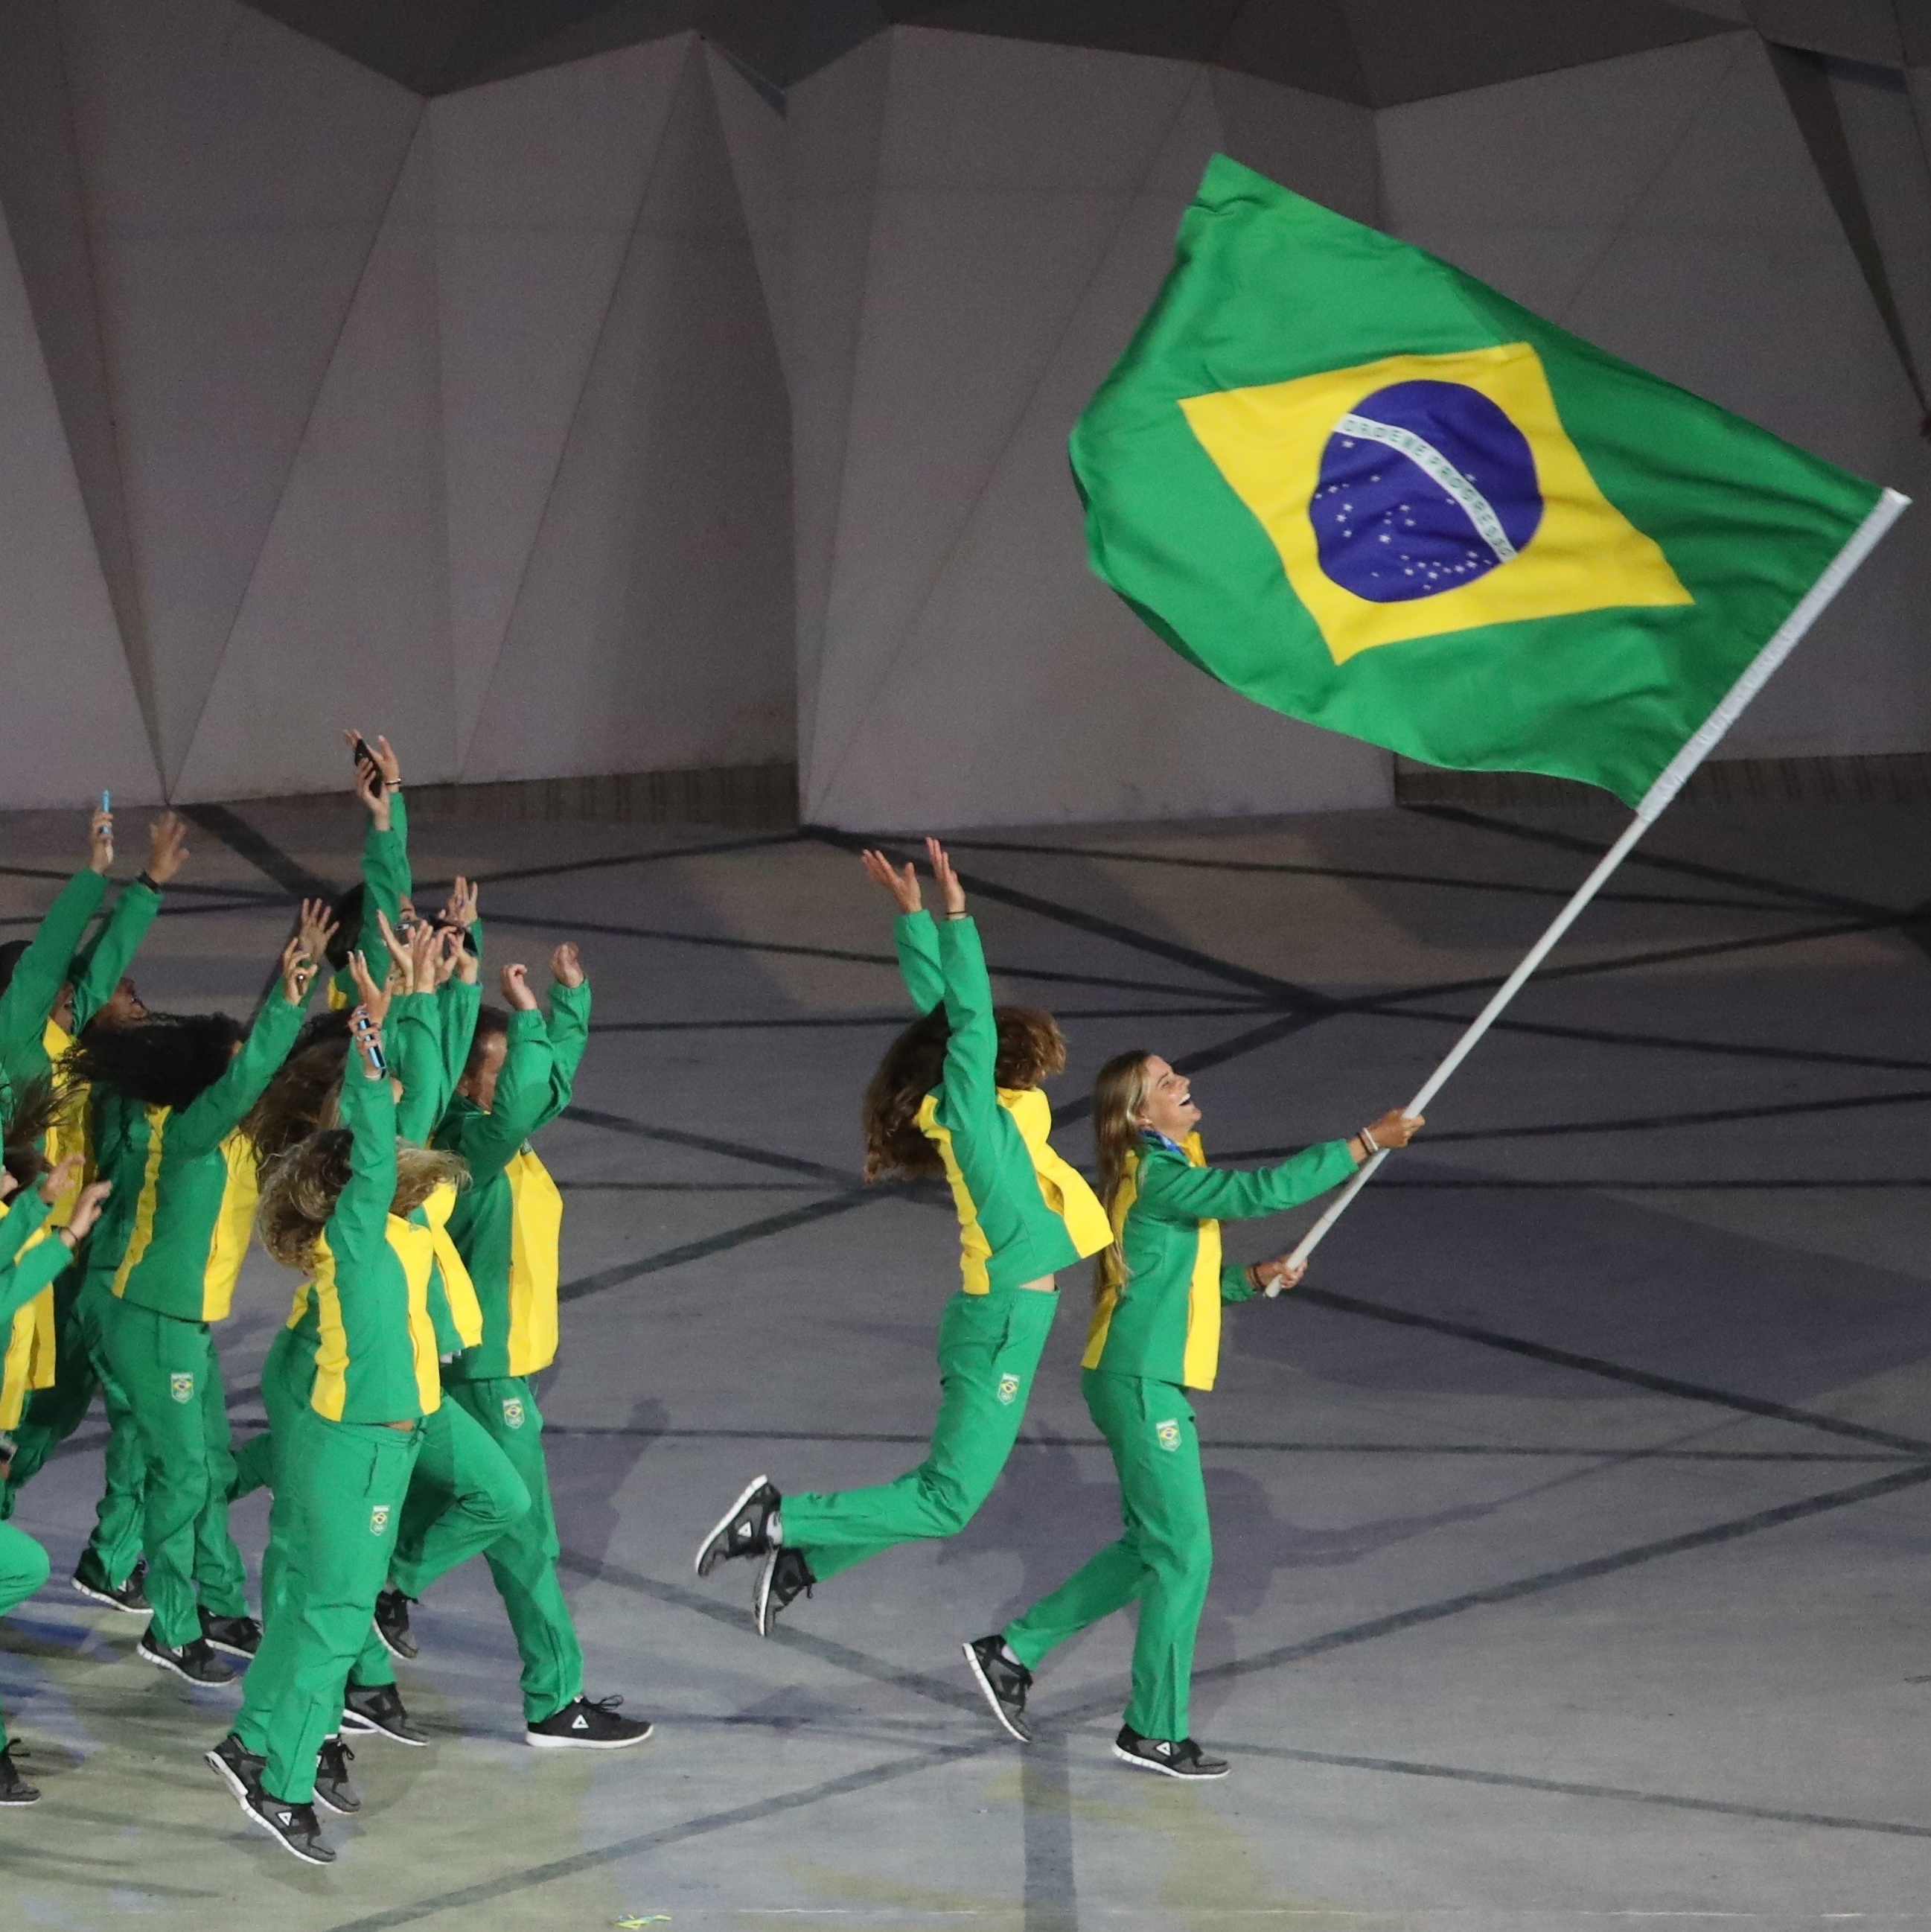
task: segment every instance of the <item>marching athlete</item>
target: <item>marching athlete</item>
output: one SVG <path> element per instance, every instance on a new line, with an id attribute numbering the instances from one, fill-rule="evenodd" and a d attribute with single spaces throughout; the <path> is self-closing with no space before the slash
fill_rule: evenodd
<path id="1" fill-rule="evenodd" d="M 1301 1276 L 1280 1258 L 1247 1265 L 1222 1262 L 1220 1221 L 1268 1215 L 1299 1204 L 1339 1184 L 1379 1148 L 1405 1147 L 1423 1121 L 1393 1110 L 1350 1139 L 1321 1144 L 1270 1168 L 1239 1170 L 1206 1166 L 1189 1079 L 1158 1055 L 1136 1051 L 1116 1057 L 1102 1069 L 1093 1091 L 1095 1141 L 1114 1239 L 1099 1259 L 1082 1384 L 1090 1412 L 1110 1447 L 1120 1481 L 1125 1534 L 1000 1633 L 965 1644 L 966 1659 L 1000 1723 L 1021 1742 L 1030 1740 L 1024 1708 L 1033 1670 L 1053 1647 L 1137 1599 L 1140 1605 L 1131 1694 L 1114 1754 L 1127 1763 L 1177 1778 L 1216 1779 L 1228 1774 L 1227 1762 L 1206 1756 L 1189 1733 L 1189 1689 L 1197 1628 L 1208 1587 L 1213 1550 L 1191 1390 L 1212 1389 L 1218 1366 L 1222 1303 L 1244 1301 L 1276 1278 L 1291 1287 Z"/>
<path id="2" fill-rule="evenodd" d="M 1010 1455 L 1057 1306 L 1056 1274 L 1106 1246 L 1111 1230 L 1087 1182 L 1050 1147 L 1051 1108 L 1038 1083 L 1064 1066 L 1064 1045 L 1049 1015 L 994 1008 L 981 944 L 958 880 L 937 841 L 927 840 L 930 865 L 943 892 L 947 918 L 934 933 L 911 866 L 896 871 L 880 853 L 863 855 L 868 874 L 893 894 L 901 909 L 895 937 L 914 1000 L 940 993 L 943 1010 L 929 1011 L 889 1048 L 866 1096 L 867 1178 L 889 1172 L 946 1176 L 961 1222 L 962 1285 L 946 1306 L 938 1342 L 942 1400 L 926 1460 L 892 1484 L 839 1492 L 783 1496 L 761 1474 L 749 1484 L 697 1552 L 700 1577 L 727 1558 L 764 1556 L 754 1600 L 756 1628 L 768 1636 L 775 1616 L 802 1592 L 897 1543 L 956 1534 L 983 1504 Z"/>

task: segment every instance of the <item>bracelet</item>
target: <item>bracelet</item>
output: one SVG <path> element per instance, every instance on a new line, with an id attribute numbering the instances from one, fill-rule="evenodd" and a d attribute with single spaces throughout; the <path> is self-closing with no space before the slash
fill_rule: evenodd
<path id="1" fill-rule="evenodd" d="M 1362 1130 L 1359 1130 L 1358 1137 L 1365 1148 L 1371 1155 L 1378 1154 L 1383 1150 L 1369 1128 L 1364 1126 Z"/>
<path id="2" fill-rule="evenodd" d="M 136 876 L 133 883 L 144 885 L 159 896 L 163 889 L 160 884 L 153 878 L 148 871 L 144 868 Z"/>
<path id="3" fill-rule="evenodd" d="M 78 1238 L 70 1226 L 63 1226 L 56 1231 L 57 1238 L 61 1239 L 70 1252 L 77 1249 Z"/>

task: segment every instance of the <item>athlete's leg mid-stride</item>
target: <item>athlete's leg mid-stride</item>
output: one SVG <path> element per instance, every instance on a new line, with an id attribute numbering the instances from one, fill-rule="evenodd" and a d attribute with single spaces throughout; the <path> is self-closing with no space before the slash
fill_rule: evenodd
<path id="1" fill-rule="evenodd" d="M 929 839 L 927 850 L 947 914 L 938 926 L 925 911 L 913 868 L 895 868 L 880 853 L 863 855 L 868 874 L 892 895 L 900 909 L 894 937 L 909 991 L 925 1014 L 889 1049 L 866 1094 L 867 1179 L 891 1174 L 949 1180 L 961 1222 L 962 1286 L 947 1303 L 937 1341 L 942 1397 L 927 1459 L 892 1483 L 849 1491 L 784 1496 L 762 1474 L 748 1484 L 698 1549 L 695 1568 L 703 1577 L 724 1559 L 763 1557 L 753 1598 L 756 1628 L 769 1636 L 775 1616 L 812 1586 L 897 1544 L 956 1534 L 982 1507 L 1011 1454 L 1057 1306 L 1056 1274 L 1105 1246 L 1111 1232 L 1090 1187 L 1050 1146 L 1051 1110 L 1038 1082 L 1063 1068 L 1065 1044 L 1048 1014 L 994 1006 L 980 940 L 943 849 Z"/>
<path id="2" fill-rule="evenodd" d="M 1093 1119 L 1102 1184 L 1116 1238 L 1099 1263 L 1082 1385 L 1090 1413 L 1111 1449 L 1120 1482 L 1124 1534 L 1003 1630 L 964 1644 L 966 1661 L 998 1722 L 1021 1743 L 1031 1738 L 1025 1706 L 1034 1670 L 1055 1646 L 1137 1600 L 1140 1606 L 1129 1696 L 1114 1755 L 1131 1766 L 1177 1779 L 1210 1780 L 1228 1774 L 1227 1761 L 1207 1755 L 1189 1734 L 1189 1695 L 1195 1636 L 1212 1571 L 1211 1534 L 1191 1391 L 1212 1388 L 1217 1370 L 1222 1303 L 1246 1300 L 1273 1279 L 1291 1287 L 1301 1276 L 1284 1259 L 1222 1264 L 1220 1220 L 1269 1214 L 1301 1203 L 1336 1185 L 1379 1148 L 1404 1145 L 1423 1123 L 1394 1111 L 1348 1141 L 1323 1143 L 1270 1168 L 1243 1171 L 1207 1166 L 1188 1079 L 1157 1055 L 1137 1051 L 1117 1057 L 1102 1070 L 1093 1092 Z"/>

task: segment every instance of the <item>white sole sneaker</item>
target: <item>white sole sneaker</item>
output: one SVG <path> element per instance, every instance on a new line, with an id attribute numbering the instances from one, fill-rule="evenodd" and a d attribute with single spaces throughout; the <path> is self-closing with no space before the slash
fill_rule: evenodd
<path id="1" fill-rule="evenodd" d="M 723 1556 L 712 1555 L 713 1546 L 724 1535 L 735 1517 L 769 1480 L 768 1476 L 761 1473 L 748 1484 L 700 1544 L 693 1565 L 699 1577 L 706 1577 Z"/>
<path id="2" fill-rule="evenodd" d="M 969 1668 L 996 1719 L 1009 1735 L 1023 1744 L 1031 1742 L 1030 1734 L 1016 1727 L 1005 1712 L 970 1642 L 965 1642 L 960 1646 Z"/>
<path id="3" fill-rule="evenodd" d="M 654 1733 L 654 1726 L 647 1724 L 639 1736 L 622 1739 L 595 1740 L 547 1735 L 526 1730 L 526 1742 L 532 1748 L 611 1750 L 632 1748 L 646 1742 Z"/>
<path id="4" fill-rule="evenodd" d="M 1116 1742 L 1111 1748 L 1114 1756 L 1121 1762 L 1137 1768 L 1181 1781 L 1201 1782 L 1217 1780 L 1230 1775 L 1231 1765 L 1215 1771 L 1187 1770 L 1164 1764 L 1126 1750 Z"/>

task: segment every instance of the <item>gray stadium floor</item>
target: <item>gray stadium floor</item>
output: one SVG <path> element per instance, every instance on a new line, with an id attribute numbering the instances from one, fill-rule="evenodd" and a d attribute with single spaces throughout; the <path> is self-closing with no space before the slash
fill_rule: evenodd
<path id="1" fill-rule="evenodd" d="M 986 1510 L 955 1544 L 898 1551 L 801 1600 L 771 1643 L 749 1630 L 748 1565 L 695 1583 L 691 1546 L 749 1474 L 805 1488 L 883 1480 L 915 1460 L 934 1404 L 934 1322 L 956 1273 L 944 1204 L 858 1185 L 857 1098 L 876 1054 L 904 1016 L 883 903 L 833 844 L 612 826 L 419 822 L 418 874 L 480 872 L 493 958 L 541 960 L 555 935 L 580 936 L 597 985 L 597 1028 L 571 1119 L 544 1148 L 568 1192 L 563 1354 L 543 1390 L 569 1580 L 598 1693 L 617 1690 L 661 1725 L 643 1750 L 613 1757 L 535 1754 L 523 1746 L 508 1630 L 480 1566 L 450 1579 L 417 1613 L 425 1652 L 402 1683 L 434 1747 L 359 1746 L 361 1819 L 330 1827 L 341 1862 L 314 1872 L 250 1832 L 198 1759 L 235 1700 L 163 1678 L 131 1658 L 139 1627 L 65 1590 L 99 1477 L 92 1430 L 27 1494 L 22 1520 L 51 1546 L 56 1582 L 0 1628 L 0 1691 L 46 1801 L 0 1819 L 7 1924 L 65 1928 L 595 1928 L 661 1913 L 676 1928 L 1239 1926 L 1558 1928 L 1624 1916 L 1919 1925 L 1930 1919 L 1931 1187 L 1923 1152 L 1931 845 L 1903 808 L 1681 806 L 1433 1112 L 1436 1127 L 1349 1216 L 1297 1297 L 1237 1312 L 1219 1390 L 1199 1402 L 1220 1547 L 1200 1653 L 1195 1730 L 1235 1761 L 1225 1784 L 1181 1789 L 1111 1761 L 1131 1632 L 1120 1619 L 1055 1655 L 1035 1693 L 1043 1734 L 1023 1753 L 994 1730 L 961 1670 L 958 1642 L 994 1627 L 1115 1533 L 1115 1488 L 1076 1388 L 1085 1284 L 1070 1291 L 1021 1450 Z M 1019 832 L 956 842 L 1006 997 L 1053 1004 L 1072 1042 L 1063 1113 L 1104 1058 L 1142 1043 L 1195 1068 L 1211 1150 L 1240 1158 L 1346 1131 L 1408 1093 L 1617 827 L 1609 813 L 1410 812 L 1253 824 Z M 250 1004 L 285 928 L 287 889 L 352 874 L 354 814 L 256 806 L 208 816 L 139 974 L 157 1003 Z M 4 932 L 19 932 L 82 846 L 76 822 L 7 821 Z M 259 1420 L 253 1377 L 288 1283 L 257 1255 L 223 1340 L 238 1424 Z M 1243 1258 L 1285 1246 L 1297 1218 L 1233 1234 Z M 237 1514 L 251 1556 L 265 1528 L 260 1498 Z"/>

